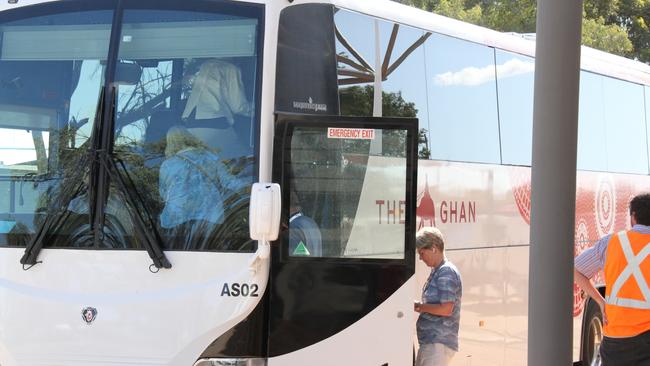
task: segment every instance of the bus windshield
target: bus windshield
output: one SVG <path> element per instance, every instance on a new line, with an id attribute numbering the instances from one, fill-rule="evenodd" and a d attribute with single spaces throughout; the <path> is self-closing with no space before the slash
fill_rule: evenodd
<path id="1" fill-rule="evenodd" d="M 0 246 L 25 246 L 39 230 L 46 217 L 61 217 L 48 223 L 48 246 L 67 247 L 99 247 L 111 249 L 139 249 L 144 246 L 135 233 L 134 217 L 146 212 L 165 249 L 192 250 L 254 251 L 254 244 L 248 236 L 246 222 L 249 190 L 257 172 L 255 132 L 257 128 L 260 43 L 258 33 L 261 14 L 257 10 L 233 7 L 220 11 L 145 9 L 140 4 L 138 9 L 124 9 L 120 22 L 114 23 L 112 10 L 98 10 L 31 17 L 1 24 L 0 83 L 0 191 L 8 193 L 0 195 Z M 132 199 L 111 175 L 93 175 L 92 169 L 103 169 L 101 164 L 90 164 L 99 151 L 105 146 L 126 180 Z M 92 212 L 98 200 L 103 200 L 104 214 L 102 241 L 93 240 Z M 98 182 L 90 183 L 100 177 L 108 188 L 105 195 L 90 194 Z M 102 111 L 109 102 L 114 108 L 109 121 L 102 121 Z M 101 93 L 109 76 L 110 96 Z M 114 75 L 106 75 L 110 65 L 114 65 Z M 111 48 L 111 36 L 118 47 Z"/>

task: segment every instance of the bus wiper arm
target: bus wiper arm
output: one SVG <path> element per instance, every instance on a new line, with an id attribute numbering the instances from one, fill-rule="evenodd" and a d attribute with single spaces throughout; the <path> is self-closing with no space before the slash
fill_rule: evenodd
<path id="1" fill-rule="evenodd" d="M 117 159 L 112 153 L 112 145 L 111 141 L 103 141 L 107 149 L 98 152 L 97 159 L 101 168 L 108 175 L 104 180 L 115 180 L 117 187 L 123 194 L 127 202 L 128 211 L 134 224 L 135 233 L 142 242 L 149 255 L 153 262 L 152 266 L 154 266 L 158 269 L 163 268 L 171 268 L 171 264 L 165 255 L 162 249 L 162 239 L 156 228 L 155 221 L 147 210 L 145 202 L 137 191 L 136 187 L 127 170 L 121 160 L 122 173 L 117 165 Z M 102 123 L 103 129 L 113 130 L 115 123 L 115 118 L 116 88 L 110 87 L 111 99 L 111 103 L 106 114 L 102 113 L 107 123 Z M 107 201 L 108 196 L 100 197 L 103 203 Z M 107 188 L 103 193 L 107 196 L 109 193 Z M 150 265 L 150 271 L 157 272 L 157 270 L 152 270 Z"/>
<path id="2" fill-rule="evenodd" d="M 102 165 L 112 180 L 116 182 L 119 189 L 123 192 L 130 210 L 128 210 L 132 218 L 137 234 L 142 241 L 150 257 L 153 261 L 153 265 L 157 268 L 171 268 L 172 266 L 162 250 L 162 240 L 151 214 L 147 210 L 144 200 L 135 188 L 135 185 L 124 163 L 113 156 L 105 153 L 101 153 L 99 158 Z M 122 169 L 121 172 L 118 166 L 118 162 Z"/>
<path id="3" fill-rule="evenodd" d="M 69 206 L 73 199 L 79 196 L 84 187 L 84 180 L 80 179 L 87 171 L 89 156 L 93 154 L 92 148 L 82 155 L 72 169 L 73 174 L 67 178 L 64 176 L 59 186 L 60 190 L 56 194 L 53 199 L 53 203 L 46 211 L 45 219 L 27 245 L 23 256 L 20 260 L 24 270 L 27 270 L 40 262 L 37 259 L 40 252 L 44 245 L 45 240 L 49 232 L 54 228 L 59 227 L 64 220 L 70 215 Z M 65 209 L 65 212 L 60 212 Z"/>

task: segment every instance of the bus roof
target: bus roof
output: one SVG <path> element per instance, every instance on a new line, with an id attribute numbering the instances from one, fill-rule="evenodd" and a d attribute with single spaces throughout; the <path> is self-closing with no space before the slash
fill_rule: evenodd
<path id="1" fill-rule="evenodd" d="M 488 46 L 507 51 L 533 57 L 535 53 L 535 42 L 522 35 L 501 32 L 449 18 L 443 16 L 388 0 L 296 0 L 291 3 L 287 1 L 285 6 L 309 3 L 330 3 L 338 7 L 406 25 Z M 650 86 L 650 66 L 644 63 L 611 54 L 588 47 L 582 45 L 581 69 L 592 72 L 632 82 Z M 17 0 L 17 4 L 11 4 L 6 0 L 0 3 L 0 11 L 39 3 L 52 2 L 57 0 Z M 248 0 L 248 2 L 264 3 L 264 0 Z"/>
<path id="2" fill-rule="evenodd" d="M 331 3 L 339 7 L 425 30 L 512 52 L 532 57 L 535 55 L 535 41 L 513 33 L 505 33 L 449 18 L 389 0 L 374 0 L 370 1 L 354 0 L 330 0 Z M 582 45 L 581 69 L 645 85 L 650 85 L 650 66 L 644 63 L 622 57 L 588 47 Z"/>

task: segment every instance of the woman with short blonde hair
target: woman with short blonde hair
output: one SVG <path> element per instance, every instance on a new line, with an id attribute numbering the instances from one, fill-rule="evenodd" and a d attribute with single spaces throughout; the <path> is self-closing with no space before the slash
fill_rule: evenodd
<path id="1" fill-rule="evenodd" d="M 418 231 L 416 235 L 416 247 L 419 257 L 432 270 L 423 288 L 422 301 L 414 303 L 414 310 L 420 314 L 417 323 L 417 335 L 420 346 L 416 361 L 416 366 L 444 366 L 448 364 L 458 350 L 458 336 L 462 290 L 462 283 L 459 271 L 446 257 L 444 252 L 445 246 L 444 237 L 438 228 L 426 227 Z"/>

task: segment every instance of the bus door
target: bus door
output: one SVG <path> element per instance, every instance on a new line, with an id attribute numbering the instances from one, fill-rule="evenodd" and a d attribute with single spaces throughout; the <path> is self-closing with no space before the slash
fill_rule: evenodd
<path id="1" fill-rule="evenodd" d="M 269 330 L 268 347 L 269 365 L 406 365 L 412 363 L 414 271 L 415 202 L 417 159 L 416 153 L 417 119 L 336 117 L 335 116 L 277 115 L 275 130 L 273 176 L 282 188 L 282 226 L 279 238 L 272 246 L 269 304 Z"/>

